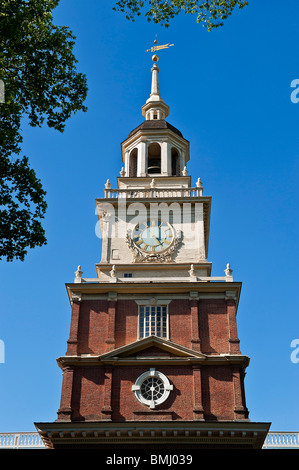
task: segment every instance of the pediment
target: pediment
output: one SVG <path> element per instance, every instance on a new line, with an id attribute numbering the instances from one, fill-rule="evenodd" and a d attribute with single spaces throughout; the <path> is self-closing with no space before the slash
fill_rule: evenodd
<path id="1" fill-rule="evenodd" d="M 100 356 L 100 359 L 105 359 L 137 357 L 139 358 L 144 357 L 155 357 L 200 358 L 205 359 L 206 355 L 164 339 L 154 336 L 150 336 L 113 350 Z"/>

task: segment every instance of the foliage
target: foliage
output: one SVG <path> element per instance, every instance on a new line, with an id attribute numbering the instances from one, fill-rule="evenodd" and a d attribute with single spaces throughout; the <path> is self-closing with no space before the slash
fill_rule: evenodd
<path id="1" fill-rule="evenodd" d="M 187 14 L 196 15 L 196 21 L 206 27 L 209 32 L 212 29 L 223 25 L 225 20 L 230 16 L 236 7 L 241 8 L 248 5 L 248 1 L 242 0 L 118 0 L 113 10 L 121 11 L 125 13 L 127 19 L 134 21 L 135 17 L 141 15 L 141 11 L 145 8 L 145 16 L 148 21 L 152 21 L 166 27 L 169 27 L 170 20 L 179 14 L 183 12 Z"/>
<path id="2" fill-rule="evenodd" d="M 41 182 L 37 179 L 34 170 L 30 169 L 27 158 L 17 159 L 13 162 L 3 156 L 0 160 L 0 183 L 1 187 L 0 200 L 1 211 L 0 226 L 1 239 L 0 250 L 0 257 L 6 257 L 8 261 L 12 261 L 14 257 L 23 260 L 26 253 L 26 246 L 32 248 L 36 246 L 41 246 L 46 243 L 45 232 L 41 225 L 39 219 L 42 218 L 47 206 L 44 197 L 46 193 L 42 188 Z"/>
<path id="3" fill-rule="evenodd" d="M 0 4 L 0 78 L 5 84 L 5 102 L 0 104 L 0 254 L 0 258 L 6 257 L 8 261 L 15 259 L 24 260 L 28 247 L 41 246 L 46 243 L 45 231 L 40 223 L 46 212 L 45 192 L 39 179 L 31 168 L 27 157 L 17 158 L 21 151 L 22 137 L 21 124 L 25 117 L 30 126 L 41 126 L 44 122 L 53 129 L 63 132 L 66 121 L 78 110 L 87 111 L 83 104 L 87 94 L 86 76 L 76 71 L 77 61 L 73 53 L 75 37 L 67 26 L 57 26 L 53 24 L 52 10 L 59 4 L 59 0 L 2 0 Z"/>

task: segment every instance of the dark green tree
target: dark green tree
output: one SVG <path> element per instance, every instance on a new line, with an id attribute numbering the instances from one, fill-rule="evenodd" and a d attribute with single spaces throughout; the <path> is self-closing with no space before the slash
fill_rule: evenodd
<path id="1" fill-rule="evenodd" d="M 20 157 L 22 140 L 21 125 L 25 117 L 30 126 L 40 126 L 44 123 L 63 133 L 66 121 L 78 110 L 86 111 L 84 104 L 87 94 L 87 78 L 76 70 L 77 61 L 73 53 L 76 38 L 67 26 L 54 26 L 52 12 L 59 4 L 59 0 L 0 0 L 0 79 L 4 85 L 5 94 L 0 103 L 0 258 L 9 261 L 16 259 L 24 260 L 28 247 L 32 248 L 46 244 L 46 236 L 42 224 L 47 206 L 45 198 L 46 194 L 34 170 L 30 168 L 29 159 L 24 156 Z"/>
<path id="2" fill-rule="evenodd" d="M 135 17 L 141 15 L 142 10 L 148 21 L 152 21 L 166 27 L 169 26 L 171 19 L 181 13 L 196 15 L 196 21 L 206 27 L 209 32 L 212 29 L 223 25 L 225 21 L 237 7 L 241 9 L 250 2 L 243 0 L 117 0 L 114 10 L 125 12 L 127 19 L 134 21 Z"/>

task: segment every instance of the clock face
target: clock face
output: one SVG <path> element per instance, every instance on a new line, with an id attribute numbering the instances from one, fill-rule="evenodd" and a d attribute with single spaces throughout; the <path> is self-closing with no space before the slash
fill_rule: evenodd
<path id="1" fill-rule="evenodd" d="M 141 250 L 146 253 L 159 253 L 164 251 L 168 249 L 172 243 L 174 239 L 174 233 L 173 229 L 170 224 L 155 219 L 149 220 L 138 224 L 135 228 L 133 234 L 133 241 L 136 246 Z"/>

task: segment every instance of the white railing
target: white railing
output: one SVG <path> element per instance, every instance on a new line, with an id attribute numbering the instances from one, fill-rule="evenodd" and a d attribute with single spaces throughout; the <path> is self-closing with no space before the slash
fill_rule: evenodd
<path id="1" fill-rule="evenodd" d="M 37 432 L 23 432 L 17 433 L 11 432 L 13 433 L 0 433 L 0 449 L 39 449 L 46 448 L 40 436 Z"/>
<path id="2" fill-rule="evenodd" d="M 266 437 L 263 447 L 265 449 L 299 449 L 299 432 L 269 432 Z"/>
<path id="3" fill-rule="evenodd" d="M 46 449 L 40 436 L 37 432 L 26 432 L 24 433 L 0 433 L 0 449 Z M 263 447 L 263 449 L 299 449 L 299 432 L 269 432 L 266 437 Z"/>
<path id="4" fill-rule="evenodd" d="M 105 198 L 156 198 L 163 197 L 161 198 L 170 197 L 195 197 L 202 196 L 203 191 L 201 187 L 196 187 L 194 188 L 153 188 L 147 189 L 143 188 L 125 189 L 105 189 Z"/>
<path id="5" fill-rule="evenodd" d="M 159 281 L 170 282 L 195 282 L 199 281 L 206 282 L 218 281 L 233 282 L 233 276 L 227 276 L 211 277 L 213 276 L 206 277 L 202 277 L 192 276 L 183 278 L 181 277 L 168 277 L 155 277 L 155 282 L 161 282 Z M 95 282 L 99 283 L 104 282 L 114 282 L 112 283 L 121 282 L 125 283 L 134 282 L 140 282 L 144 283 L 148 282 L 148 283 L 152 282 L 152 278 L 139 277 L 139 278 L 135 277 L 129 278 L 118 277 L 116 274 L 116 277 L 108 277 L 101 280 L 98 278 L 75 278 L 75 283 L 87 283 L 91 282 L 95 283 Z"/>

